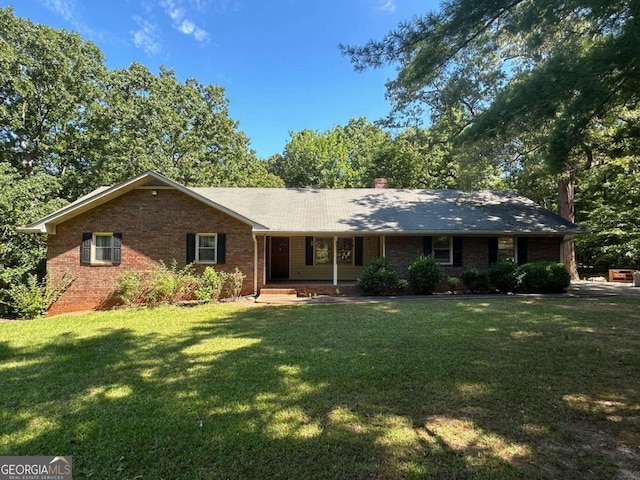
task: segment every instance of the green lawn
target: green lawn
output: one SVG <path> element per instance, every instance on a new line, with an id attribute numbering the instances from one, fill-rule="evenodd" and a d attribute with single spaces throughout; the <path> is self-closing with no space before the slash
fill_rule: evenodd
<path id="1" fill-rule="evenodd" d="M 311 478 L 492 478 L 640 478 L 640 306 L 637 299 L 610 297 L 595 299 L 517 299 L 404 301 L 374 304 L 261 307 L 249 304 L 126 310 L 0 324 L 0 455 L 74 455 L 74 478 L 116 479 Z"/>

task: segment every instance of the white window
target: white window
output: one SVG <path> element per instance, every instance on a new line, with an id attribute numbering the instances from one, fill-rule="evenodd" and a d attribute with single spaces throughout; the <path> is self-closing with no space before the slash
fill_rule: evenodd
<path id="1" fill-rule="evenodd" d="M 314 259 L 315 265 L 333 264 L 333 237 L 316 237 L 314 240 Z M 354 237 L 341 238 L 343 237 L 337 239 L 336 250 L 337 254 L 336 259 L 337 264 L 349 265 L 353 265 L 354 261 Z"/>
<path id="2" fill-rule="evenodd" d="M 204 234 L 196 234 L 196 263 L 208 263 L 212 264 L 217 263 L 217 234 L 213 233 L 208 233 Z"/>
<path id="3" fill-rule="evenodd" d="M 432 251 L 434 258 L 438 261 L 443 264 L 453 264 L 452 253 L 452 236 L 434 236 L 432 240 Z"/>
<path id="4" fill-rule="evenodd" d="M 354 259 L 354 238 L 337 238 L 337 264 L 353 265 Z"/>
<path id="5" fill-rule="evenodd" d="M 316 237 L 314 240 L 314 261 L 315 265 L 333 264 L 333 239 L 329 237 L 320 238 Z"/>
<path id="6" fill-rule="evenodd" d="M 121 263 L 122 249 L 122 233 L 100 232 L 82 232 L 82 242 L 80 248 L 80 263 L 83 265 L 118 265 Z"/>
<path id="7" fill-rule="evenodd" d="M 113 250 L 114 242 L 112 233 L 94 233 L 92 245 L 93 246 L 92 259 L 92 263 L 112 263 L 113 259 Z"/>
<path id="8" fill-rule="evenodd" d="M 514 237 L 510 236 L 506 237 L 498 237 L 498 255 L 497 262 L 515 262 L 516 258 L 515 246 L 515 242 Z"/>

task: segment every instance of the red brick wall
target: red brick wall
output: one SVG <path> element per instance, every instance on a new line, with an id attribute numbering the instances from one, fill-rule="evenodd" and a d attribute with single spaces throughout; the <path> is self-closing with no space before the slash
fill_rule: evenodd
<path id="1" fill-rule="evenodd" d="M 555 261 L 559 262 L 560 260 L 561 245 L 562 239 L 561 237 L 530 237 L 528 241 L 528 262 L 541 261 Z"/>
<path id="2" fill-rule="evenodd" d="M 58 225 L 55 235 L 48 235 L 47 269 L 55 280 L 67 272 L 77 277 L 70 287 L 49 311 L 49 315 L 82 310 L 108 308 L 115 304 L 114 283 L 121 273 L 128 270 L 148 269 L 149 263 L 163 261 L 169 265 L 175 258 L 180 268 L 186 265 L 186 233 L 226 233 L 226 265 L 215 265 L 216 269 L 231 271 L 237 266 L 246 276 L 242 293 L 249 294 L 253 292 L 253 261 L 254 249 L 250 226 L 202 203 L 178 191 L 158 188 L 154 197 L 148 189 L 133 190 L 113 200 Z M 122 232 L 122 261 L 120 265 L 96 266 L 81 265 L 79 251 L 83 232 Z M 196 270 L 201 272 L 205 266 L 199 265 Z"/>
<path id="3" fill-rule="evenodd" d="M 488 246 L 487 237 L 480 237 L 471 236 L 462 238 L 462 266 L 442 266 L 443 277 L 460 277 L 464 271 L 471 269 L 487 270 L 489 266 Z M 423 253 L 423 236 L 386 236 L 386 257 L 400 273 L 403 277 L 408 278 L 408 265 Z M 528 237 L 528 262 L 545 260 L 560 261 L 561 237 Z"/>

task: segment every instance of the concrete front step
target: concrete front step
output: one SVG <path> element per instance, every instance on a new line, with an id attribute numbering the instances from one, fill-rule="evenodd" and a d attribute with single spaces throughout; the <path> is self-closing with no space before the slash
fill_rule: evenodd
<path id="1" fill-rule="evenodd" d="M 264 288 L 260 289 L 260 295 L 288 295 L 297 296 L 297 291 L 296 289 L 288 288 Z"/>

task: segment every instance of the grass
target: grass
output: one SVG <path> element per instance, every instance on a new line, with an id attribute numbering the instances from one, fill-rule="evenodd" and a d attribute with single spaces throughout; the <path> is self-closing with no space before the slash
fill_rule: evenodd
<path id="1" fill-rule="evenodd" d="M 393 302 L 376 304 L 261 307 L 245 304 L 126 310 L 0 324 L 0 455 L 73 455 L 75 478 L 155 479 L 186 478 L 424 478 L 447 479 L 639 478 L 640 466 L 640 310 L 635 299 L 609 297 L 596 299 L 509 299 Z"/>

